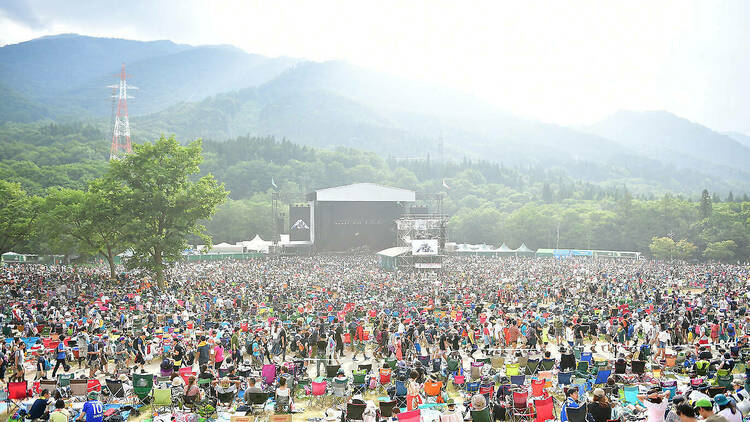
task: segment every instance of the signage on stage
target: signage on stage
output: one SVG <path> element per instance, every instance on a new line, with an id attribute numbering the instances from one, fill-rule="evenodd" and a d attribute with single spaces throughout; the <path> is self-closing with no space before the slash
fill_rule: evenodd
<path id="1" fill-rule="evenodd" d="M 311 238 L 310 233 L 310 208 L 306 206 L 290 206 L 289 215 L 290 228 L 289 231 L 291 241 L 310 241 Z"/>
<path id="2" fill-rule="evenodd" d="M 438 239 L 423 239 L 421 240 L 412 240 L 412 255 L 416 256 L 433 255 L 438 255 Z"/>

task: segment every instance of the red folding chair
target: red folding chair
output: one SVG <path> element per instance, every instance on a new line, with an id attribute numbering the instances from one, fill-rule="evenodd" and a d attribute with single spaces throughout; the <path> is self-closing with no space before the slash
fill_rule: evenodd
<path id="1" fill-rule="evenodd" d="M 531 379 L 531 391 L 532 389 L 531 397 L 546 397 L 547 395 L 545 386 L 546 382 L 542 379 Z"/>
<path id="2" fill-rule="evenodd" d="M 534 401 L 534 405 L 536 414 L 535 422 L 544 422 L 550 420 L 555 420 L 554 411 L 554 402 L 551 396 L 544 399 L 539 399 Z"/>
<path id="3" fill-rule="evenodd" d="M 515 391 L 513 393 L 513 409 L 512 415 L 514 421 L 520 421 L 522 420 L 529 421 L 533 420 L 534 416 L 534 412 L 530 407 L 528 401 L 528 391 L 521 392 Z"/>
<path id="4" fill-rule="evenodd" d="M 97 379 L 89 379 L 87 385 L 87 393 L 89 393 L 93 391 L 101 392 L 101 384 L 99 380 Z"/>
<path id="5" fill-rule="evenodd" d="M 21 382 L 9 382 L 7 386 L 8 388 L 9 413 L 11 413 L 20 407 L 21 402 L 26 399 L 30 397 L 28 393 L 28 386 L 26 380 Z M 13 407 L 11 409 L 11 403 Z"/>

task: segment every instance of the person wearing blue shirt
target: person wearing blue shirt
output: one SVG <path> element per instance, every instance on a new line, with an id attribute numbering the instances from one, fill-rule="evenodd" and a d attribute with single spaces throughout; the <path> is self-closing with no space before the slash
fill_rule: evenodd
<path id="1" fill-rule="evenodd" d="M 579 398 L 579 390 L 577 386 L 570 386 L 566 391 L 566 398 L 562 406 L 560 414 L 560 422 L 568 422 L 567 409 L 572 408 L 574 409 L 580 407 L 577 401 Z"/>
<path id="2" fill-rule="evenodd" d="M 56 348 L 56 363 L 52 373 L 52 378 L 55 378 L 58 370 L 61 365 L 65 373 L 70 369 L 68 364 L 66 362 L 66 350 L 64 342 L 65 338 L 64 336 L 61 336 L 60 341 Z"/>
<path id="3" fill-rule="evenodd" d="M 93 422 L 103 422 L 103 405 L 98 399 L 98 393 L 95 391 L 93 391 L 88 394 L 88 400 L 84 404 L 81 413 L 77 419 L 78 421 Z"/>

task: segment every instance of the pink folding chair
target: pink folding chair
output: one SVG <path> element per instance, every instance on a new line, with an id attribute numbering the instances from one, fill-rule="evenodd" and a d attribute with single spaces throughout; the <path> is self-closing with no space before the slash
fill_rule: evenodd
<path id="1" fill-rule="evenodd" d="M 275 380 L 276 372 L 276 366 L 272 364 L 263 365 L 261 375 L 266 385 L 273 385 Z"/>
<path id="2" fill-rule="evenodd" d="M 421 418 L 421 409 L 399 413 L 397 414 L 397 418 L 399 422 L 420 422 Z"/>

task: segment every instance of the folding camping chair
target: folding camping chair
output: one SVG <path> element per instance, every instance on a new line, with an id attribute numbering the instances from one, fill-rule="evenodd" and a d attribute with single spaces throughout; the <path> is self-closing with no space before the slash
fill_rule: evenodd
<path id="1" fill-rule="evenodd" d="M 394 400 L 389 400 L 387 401 L 380 401 L 379 406 L 380 414 L 381 418 L 391 418 L 393 414 L 393 409 L 397 406 L 397 402 Z"/>
<path id="2" fill-rule="evenodd" d="M 566 408 L 566 415 L 569 422 L 585 422 L 587 413 L 587 405 L 585 404 L 577 408 Z"/>
<path id="3" fill-rule="evenodd" d="M 545 388 L 545 380 L 541 379 L 531 379 L 531 385 L 532 397 L 546 397 L 547 394 Z"/>
<path id="4" fill-rule="evenodd" d="M 515 375 L 519 375 L 520 373 L 519 365 L 518 364 L 514 364 L 506 363 L 505 368 L 505 375 L 509 377 Z"/>
<path id="5" fill-rule="evenodd" d="M 40 385 L 40 390 L 45 389 L 49 391 L 52 395 L 56 390 L 57 392 L 57 381 L 55 380 L 51 380 L 43 379 L 39 381 Z"/>
<path id="6" fill-rule="evenodd" d="M 512 406 L 512 415 L 513 421 L 517 421 L 522 420 L 531 421 L 534 417 L 534 412 L 530 407 L 528 401 L 528 392 L 526 391 L 522 392 L 514 391 L 512 395 L 513 399 Z"/>
<path id="7" fill-rule="evenodd" d="M 345 418 L 345 421 L 359 421 L 363 420 L 363 414 L 367 407 L 367 405 L 363 403 L 351 403 L 347 403 Z"/>
<path id="8" fill-rule="evenodd" d="M 554 404 L 553 397 L 550 396 L 544 399 L 540 399 L 534 400 L 534 404 L 536 415 L 535 422 L 544 422 L 555 419 L 554 412 Z"/>
<path id="9" fill-rule="evenodd" d="M 434 402 L 441 403 L 443 402 L 441 394 L 443 386 L 443 381 L 428 381 L 424 383 L 423 387 L 426 397 L 427 401 L 434 400 Z"/>
<path id="10" fill-rule="evenodd" d="M 494 422 L 488 406 L 484 409 L 480 410 L 474 410 L 470 411 L 471 421 L 478 422 Z"/>
<path id="11" fill-rule="evenodd" d="M 255 392 L 253 393 L 245 392 L 245 402 L 249 404 L 250 409 L 249 412 L 254 415 L 255 415 L 257 411 L 264 412 L 265 410 L 265 405 L 268 400 L 268 392 Z"/>
<path id="12" fill-rule="evenodd" d="M 115 398 L 125 398 L 124 382 L 118 380 L 106 379 L 105 381 L 107 388 L 110 392 L 110 397 Z"/>
<path id="13" fill-rule="evenodd" d="M 341 365 L 332 365 L 326 364 L 325 367 L 326 374 L 326 378 L 330 379 L 334 379 L 337 375 Z"/>
<path id="14" fill-rule="evenodd" d="M 174 409 L 172 397 L 172 390 L 169 388 L 158 388 L 153 390 L 153 399 L 152 404 L 153 412 L 157 413 L 165 409 L 169 409 L 171 413 Z"/>
<path id="15" fill-rule="evenodd" d="M 496 370 L 502 369 L 504 365 L 504 361 L 505 361 L 504 357 L 497 355 L 492 355 L 490 359 L 492 368 Z"/>
<path id="16" fill-rule="evenodd" d="M 133 373 L 133 382 L 134 404 L 138 404 L 145 405 L 148 400 L 147 398 L 149 397 L 153 388 L 154 380 L 153 375 L 149 374 L 143 374 Z"/>
<path id="17" fill-rule="evenodd" d="M 72 399 L 85 400 L 86 396 L 88 392 L 88 380 L 84 379 L 71 379 L 70 382 L 70 395 Z"/>
<path id="18" fill-rule="evenodd" d="M 363 370 L 353 370 L 352 373 L 352 384 L 354 393 L 364 394 L 366 390 L 367 376 L 367 372 Z"/>
<path id="19" fill-rule="evenodd" d="M 317 382 L 313 381 L 311 384 L 311 396 L 310 403 L 311 407 L 314 403 L 320 404 L 318 405 L 323 404 L 327 390 L 327 383 L 324 379 L 322 382 Z"/>
<path id="20" fill-rule="evenodd" d="M 525 371 L 526 375 L 534 375 L 537 371 L 539 367 L 540 361 L 539 359 L 529 359 L 526 364 Z"/>
<path id="21" fill-rule="evenodd" d="M 638 404 L 643 405 L 640 401 L 637 396 L 638 396 L 640 391 L 638 386 L 624 386 L 623 390 L 624 396 L 626 402 L 632 404 Z"/>
<path id="22" fill-rule="evenodd" d="M 640 360 L 633 360 L 631 363 L 631 370 L 633 374 L 642 375 L 645 373 L 645 367 L 646 361 Z"/>
<path id="23" fill-rule="evenodd" d="M 610 376 L 612 371 L 610 370 L 599 370 L 593 384 L 596 385 L 606 384 L 606 383 Z"/>
<path id="24" fill-rule="evenodd" d="M 568 385 L 571 383 L 571 379 L 573 374 L 572 372 L 559 372 L 558 375 L 558 380 L 557 385 L 559 386 L 564 385 Z"/>
<path id="25" fill-rule="evenodd" d="M 20 408 L 22 401 L 30 397 L 28 394 L 28 386 L 26 381 L 20 381 L 18 382 L 9 382 L 7 385 L 7 393 L 8 413 L 12 413 L 16 409 Z"/>
<path id="26" fill-rule="evenodd" d="M 274 384 L 276 375 L 276 365 L 272 364 L 266 364 L 262 366 L 261 375 L 262 380 L 263 378 L 263 383 L 268 386 L 272 386 Z M 327 369 L 328 364 L 325 368 Z"/>
<path id="27" fill-rule="evenodd" d="M 676 393 L 677 389 L 677 382 L 678 381 L 675 380 L 671 381 L 664 381 L 660 383 L 663 391 L 669 391 L 670 395 L 669 400 L 673 399 Z"/>

